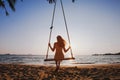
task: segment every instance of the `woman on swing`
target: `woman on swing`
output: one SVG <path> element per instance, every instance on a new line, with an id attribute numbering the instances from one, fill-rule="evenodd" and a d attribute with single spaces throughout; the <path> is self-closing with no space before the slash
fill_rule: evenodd
<path id="1" fill-rule="evenodd" d="M 68 49 L 65 48 L 66 42 L 59 34 L 57 37 L 57 42 L 55 42 L 53 48 L 50 43 L 48 44 L 50 48 L 54 53 L 55 50 L 55 56 L 54 57 L 56 65 L 56 70 L 54 71 L 58 71 L 60 67 L 60 63 L 64 58 L 63 50 L 65 52 L 66 52 L 72 47 L 66 48 Z"/>

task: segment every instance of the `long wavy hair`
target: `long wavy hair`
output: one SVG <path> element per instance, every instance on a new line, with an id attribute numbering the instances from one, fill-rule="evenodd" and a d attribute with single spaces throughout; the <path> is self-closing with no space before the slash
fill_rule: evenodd
<path id="1" fill-rule="evenodd" d="M 57 37 L 57 42 L 59 47 L 65 47 L 66 43 L 66 42 L 59 34 Z"/>

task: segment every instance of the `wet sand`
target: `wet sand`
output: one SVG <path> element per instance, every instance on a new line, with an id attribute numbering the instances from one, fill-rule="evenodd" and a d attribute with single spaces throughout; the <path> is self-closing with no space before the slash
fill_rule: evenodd
<path id="1" fill-rule="evenodd" d="M 0 80 L 120 80 L 120 64 L 92 64 L 86 65 L 70 66 L 61 66 L 60 70 L 57 72 L 53 71 L 55 70 L 55 66 L 51 66 L 35 65 L 28 65 L 12 64 L 0 64 Z"/>

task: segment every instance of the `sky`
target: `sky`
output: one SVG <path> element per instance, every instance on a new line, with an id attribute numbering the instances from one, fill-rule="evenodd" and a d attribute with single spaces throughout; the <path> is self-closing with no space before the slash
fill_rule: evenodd
<path id="1" fill-rule="evenodd" d="M 120 0 L 78 0 L 74 3 L 73 4 L 71 0 L 63 0 L 63 3 L 65 11 L 69 33 L 70 34 L 71 46 L 74 55 L 85 55 L 98 54 L 111 53 L 115 53 L 120 52 Z M 13 54 L 30 54 L 45 55 L 47 51 L 48 42 L 49 34 L 51 24 L 53 8 L 54 4 L 50 4 L 45 0 L 23 0 L 23 2 L 19 1 L 18 0 L 15 6 L 16 10 L 14 13 L 11 9 L 10 10 L 7 6 L 7 10 L 9 11 L 10 15 L 8 16 L 5 15 L 4 9 L 0 8 L 0 54 L 10 53 Z M 54 44 L 55 41 L 56 43 L 56 37 L 57 35 L 61 35 L 66 41 L 68 44 L 67 34 L 66 34 L 64 22 L 61 8 L 59 0 L 57 0 L 57 4 L 56 8 L 55 19 L 53 26 L 54 26 L 52 34 L 51 42 L 49 43 Z M 50 50 L 50 55 L 53 54 Z"/>

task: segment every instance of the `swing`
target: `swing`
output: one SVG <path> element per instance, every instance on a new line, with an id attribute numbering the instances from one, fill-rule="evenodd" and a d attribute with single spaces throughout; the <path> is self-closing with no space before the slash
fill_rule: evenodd
<path id="1" fill-rule="evenodd" d="M 69 45 L 70 43 L 70 38 L 68 30 L 67 25 L 65 14 L 63 6 L 62 0 L 60 0 L 62 10 L 65 24 L 67 34 Z M 52 20 L 50 29 L 49 40 L 49 44 L 51 40 L 52 31 L 53 27 L 54 18 L 56 7 L 56 2 L 55 0 L 55 5 L 54 6 Z M 49 46 L 48 46 L 47 50 L 46 59 L 43 60 L 46 61 L 55 61 L 55 59 L 53 58 L 48 58 Z M 71 56 L 72 57 L 61 59 L 64 60 L 74 60 L 76 58 L 73 57 L 72 48 L 70 48 Z"/>

